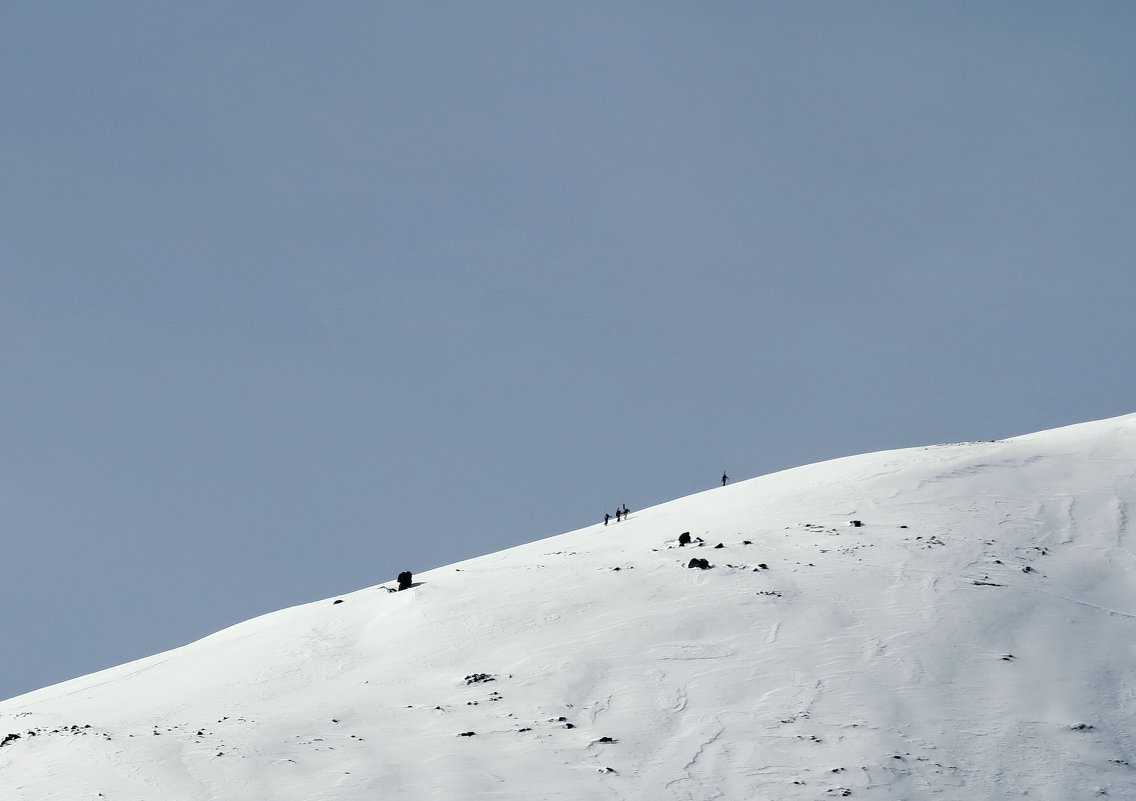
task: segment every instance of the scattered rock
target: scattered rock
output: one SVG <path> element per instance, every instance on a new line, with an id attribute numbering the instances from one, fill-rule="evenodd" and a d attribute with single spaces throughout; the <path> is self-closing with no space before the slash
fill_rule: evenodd
<path id="1" fill-rule="evenodd" d="M 458 733 L 460 734 L 457 736 L 464 737 L 471 737 L 476 735 L 476 732 L 472 731 L 467 732 Z"/>
<path id="2" fill-rule="evenodd" d="M 710 569 L 711 565 L 709 564 L 708 560 L 700 558 L 692 558 L 688 564 L 687 568 L 696 568 L 704 570 Z"/>
<path id="3" fill-rule="evenodd" d="M 685 532 L 680 535 L 678 539 L 678 543 L 680 547 L 690 544 L 691 538 L 690 532 Z"/>
<path id="4" fill-rule="evenodd" d="M 344 603 L 342 599 L 338 599 L 333 602 L 333 605 Z"/>
<path id="5" fill-rule="evenodd" d="M 464 680 L 467 685 L 495 681 L 496 677 L 490 674 L 482 673 L 474 673 L 466 676 Z"/>

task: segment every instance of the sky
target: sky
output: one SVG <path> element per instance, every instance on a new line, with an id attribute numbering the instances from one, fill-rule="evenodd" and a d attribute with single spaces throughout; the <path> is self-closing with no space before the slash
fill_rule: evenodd
<path id="1" fill-rule="evenodd" d="M 0 20 L 0 482 L 2 698 L 180 645 L 250 617 L 592 524 L 622 503 L 635 510 L 716 485 L 724 470 L 735 480 L 849 454 L 949 441 L 990 439 L 1134 412 L 1136 125 L 1135 7 L 1127 3 L 677 2 L 250 3 L 80 2 L 6 4 Z"/>

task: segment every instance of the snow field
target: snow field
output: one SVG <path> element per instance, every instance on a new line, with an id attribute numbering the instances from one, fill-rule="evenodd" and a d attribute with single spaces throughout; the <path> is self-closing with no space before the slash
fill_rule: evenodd
<path id="1" fill-rule="evenodd" d="M 740 482 L 634 513 L 625 522 L 594 526 L 419 574 L 412 590 L 391 594 L 394 581 L 254 619 L 178 649 L 0 703 L 0 731 L 22 734 L 0 749 L 0 797 L 8 801 L 177 799 L 181 801 L 436 799 L 999 799 L 1020 795 L 1056 801 L 1106 794 L 1136 799 L 1133 749 L 1136 611 L 1129 513 L 1136 490 L 1136 415 L 995 442 L 963 443 L 850 457 Z M 710 560 L 710 570 L 687 569 L 692 555 Z M 703 542 L 678 548 L 684 530 Z"/>

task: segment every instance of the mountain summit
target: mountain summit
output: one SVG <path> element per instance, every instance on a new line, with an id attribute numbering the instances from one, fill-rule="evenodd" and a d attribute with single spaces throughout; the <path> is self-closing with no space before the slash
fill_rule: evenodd
<path id="1" fill-rule="evenodd" d="M 858 799 L 1136 798 L 1136 592 L 1136 555 L 1129 518 L 1136 494 L 1136 414 L 1009 439 L 897 450 L 833 460 L 720 487 L 569 533 L 418 574 L 411 588 L 394 593 L 394 581 L 259 617 L 171 651 L 0 702 L 0 797 L 4 801 L 371 801 L 382 799 Z"/>

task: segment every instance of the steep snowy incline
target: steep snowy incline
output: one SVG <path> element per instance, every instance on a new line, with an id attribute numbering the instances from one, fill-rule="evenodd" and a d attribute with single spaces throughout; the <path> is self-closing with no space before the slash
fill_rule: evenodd
<path id="1" fill-rule="evenodd" d="M 384 799 L 998 799 L 1020 795 L 1057 801 L 1103 794 L 1136 799 L 1136 659 L 1136 602 L 1130 510 L 1136 495 L 1136 414 L 1007 440 L 926 447 L 839 459 L 734 484 L 637 512 L 626 522 L 595 526 L 420 574 L 408 592 L 372 587 L 254 619 L 179 649 L 0 702 L 0 797 L 6 801 L 105 799 L 109 801 L 368 801 Z M 686 567 L 692 557 L 710 561 L 707 571 Z M 696 538 L 691 547 L 677 545 L 683 531 Z"/>

